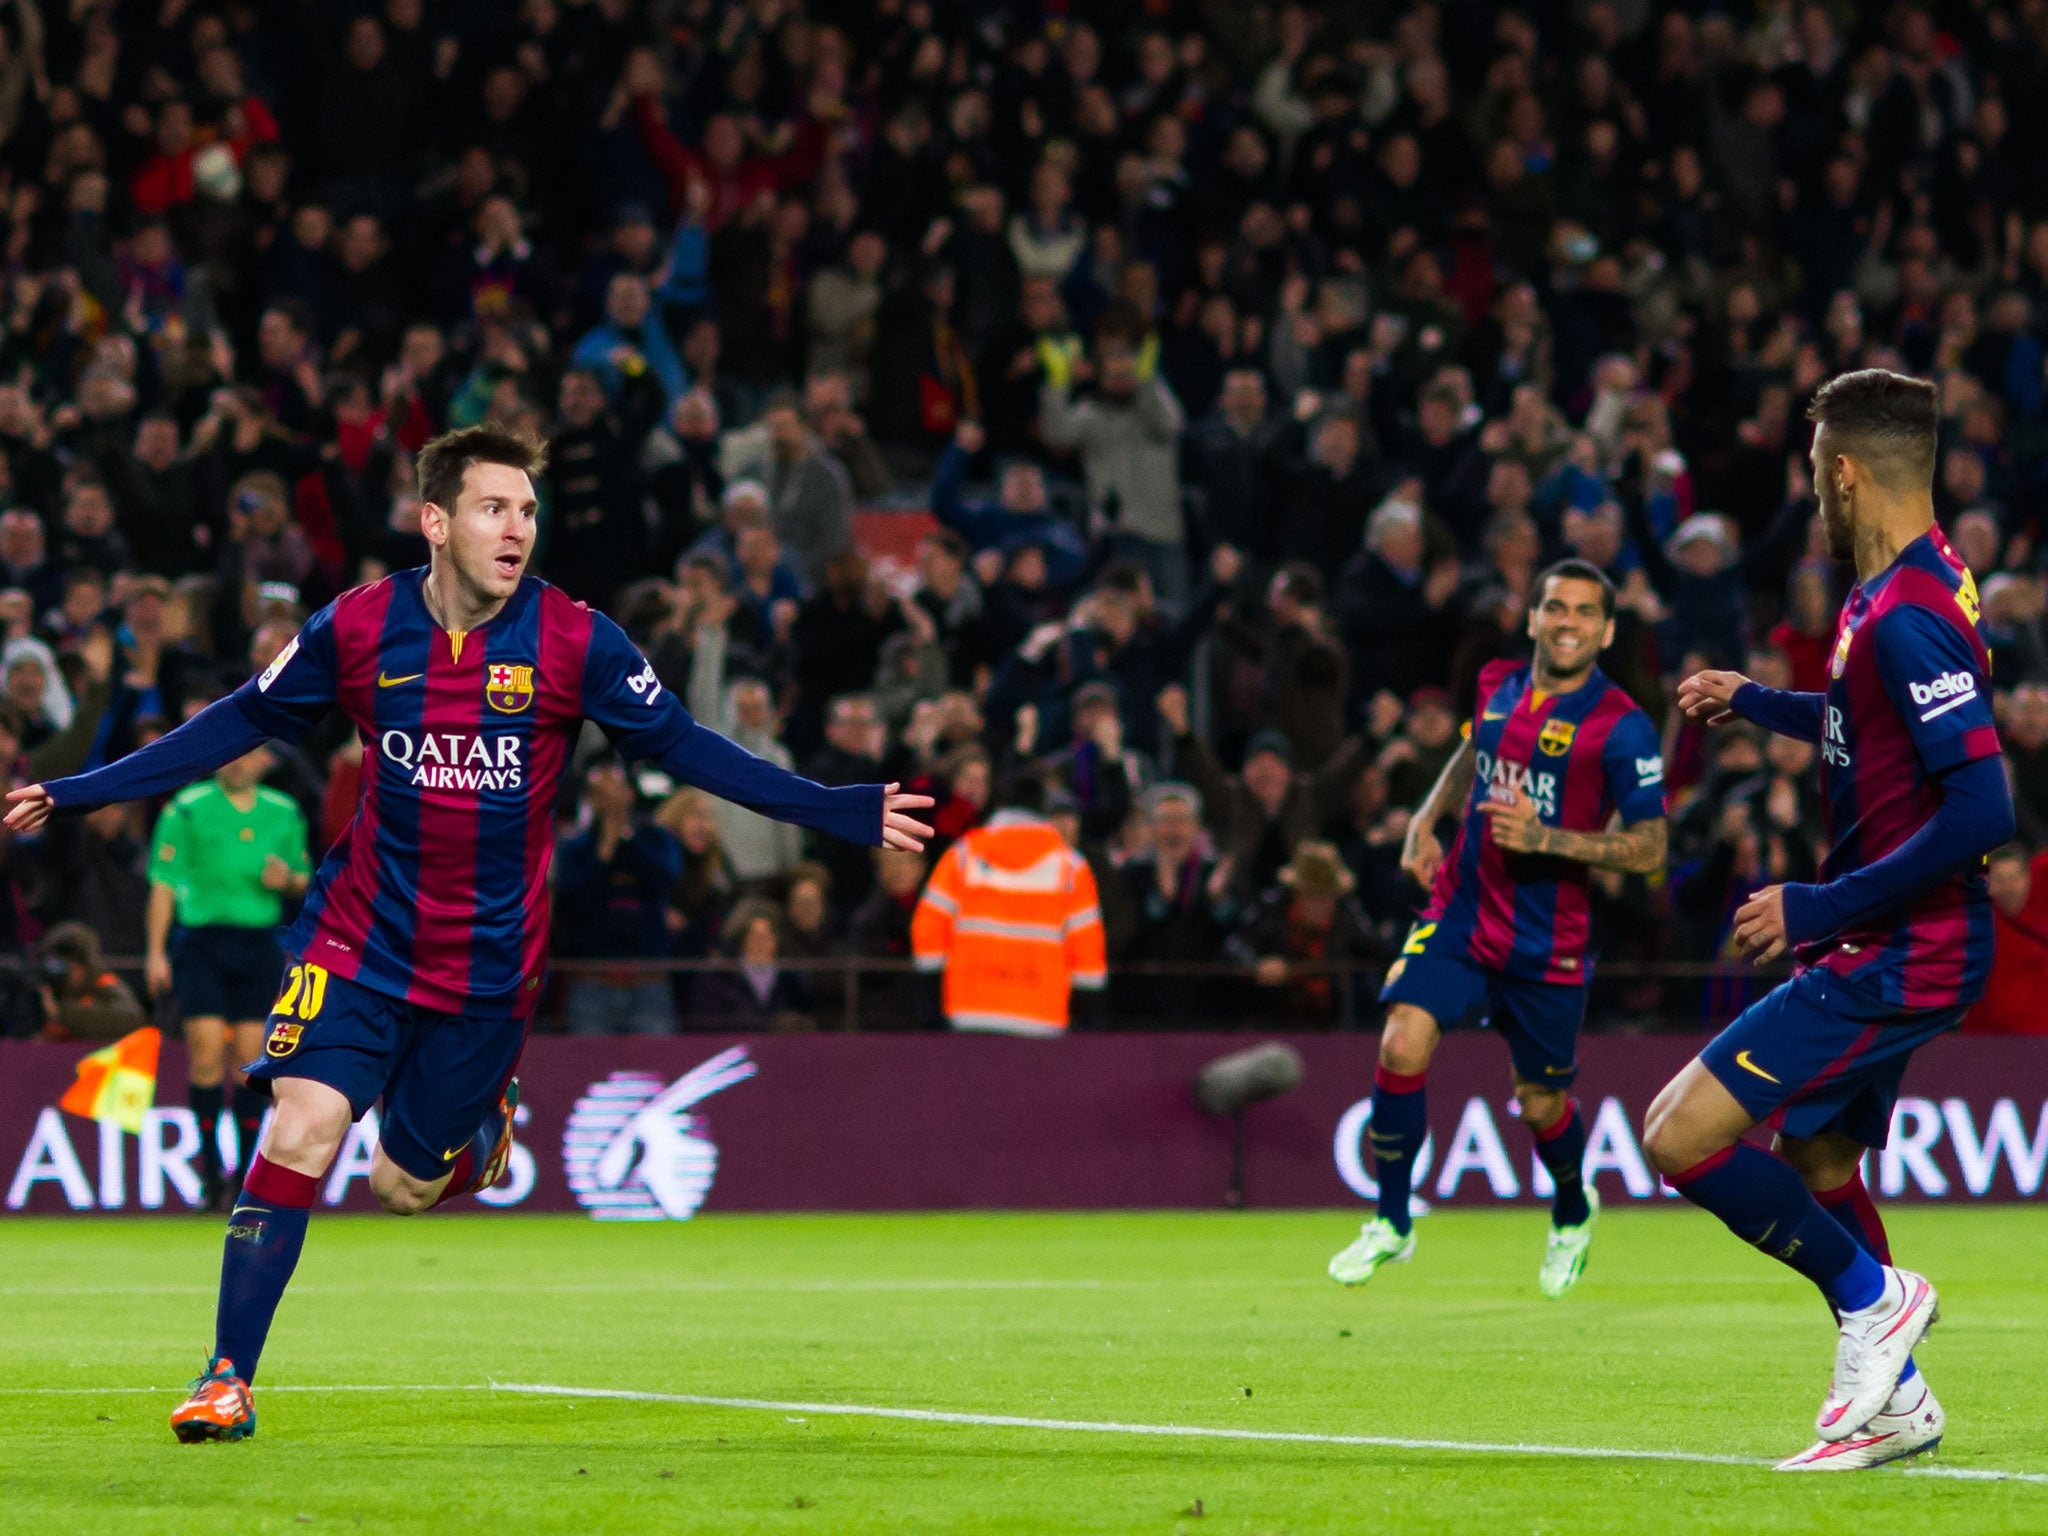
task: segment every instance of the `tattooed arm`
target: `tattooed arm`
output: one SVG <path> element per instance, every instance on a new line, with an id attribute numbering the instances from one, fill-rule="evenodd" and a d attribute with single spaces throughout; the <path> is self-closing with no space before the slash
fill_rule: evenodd
<path id="1" fill-rule="evenodd" d="M 1535 805 L 1517 788 L 1512 802 L 1488 801 L 1480 809 L 1490 820 L 1494 840 L 1504 851 L 1560 857 L 1618 873 L 1650 874 L 1664 867 L 1667 842 L 1667 823 L 1664 817 L 1647 818 L 1616 830 L 1594 833 L 1570 831 L 1541 823 Z"/>

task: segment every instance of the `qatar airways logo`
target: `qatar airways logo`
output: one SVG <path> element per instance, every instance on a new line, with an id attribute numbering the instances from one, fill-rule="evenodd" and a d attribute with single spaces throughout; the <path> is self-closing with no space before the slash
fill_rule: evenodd
<path id="1" fill-rule="evenodd" d="M 1539 772 L 1481 751 L 1476 754 L 1476 769 L 1478 778 L 1490 786 L 1489 797 L 1507 801 L 1512 799 L 1512 791 L 1518 789 L 1535 803 L 1543 816 L 1554 821 L 1558 813 L 1557 774 L 1549 772 Z"/>
<path id="2" fill-rule="evenodd" d="M 1846 737 L 1844 711 L 1837 706 L 1827 705 L 1824 712 L 1822 751 L 1823 762 L 1833 768 L 1849 769 L 1853 764 Z"/>
<path id="3" fill-rule="evenodd" d="M 383 756 L 411 774 L 410 783 L 417 788 L 466 791 L 511 790 L 523 788 L 522 738 L 506 732 L 490 736 L 453 732 L 413 733 L 393 728 L 382 733 L 379 743 Z"/>

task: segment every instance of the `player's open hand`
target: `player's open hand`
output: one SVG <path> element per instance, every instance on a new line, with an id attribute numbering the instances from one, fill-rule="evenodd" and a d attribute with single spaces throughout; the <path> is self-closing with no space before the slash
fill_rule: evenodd
<path id="1" fill-rule="evenodd" d="M 6 827 L 18 833 L 32 833 L 40 828 L 55 808 L 53 799 L 40 783 L 14 789 L 7 794 L 8 807 L 4 820 Z"/>
<path id="2" fill-rule="evenodd" d="M 1478 808 L 1489 820 L 1494 842 L 1505 851 L 1519 853 L 1537 853 L 1542 851 L 1544 828 L 1536 806 L 1517 785 L 1509 789 L 1510 799 L 1487 799 Z"/>
<path id="3" fill-rule="evenodd" d="M 1770 885 L 1759 890 L 1736 911 L 1733 934 L 1736 944 L 1759 968 L 1783 956 L 1788 947 L 1783 901 L 1783 885 Z"/>
<path id="4" fill-rule="evenodd" d="M 1742 674 L 1728 671 L 1705 670 L 1683 680 L 1678 686 L 1678 705 L 1689 719 L 1717 726 L 1733 718 L 1732 699 L 1736 691 L 1751 680 Z"/>
<path id="5" fill-rule="evenodd" d="M 922 852 L 928 839 L 933 836 L 933 828 L 904 813 L 934 806 L 934 798 L 928 795 L 902 793 L 899 783 L 885 785 L 883 809 L 882 847 L 905 851 Z"/>

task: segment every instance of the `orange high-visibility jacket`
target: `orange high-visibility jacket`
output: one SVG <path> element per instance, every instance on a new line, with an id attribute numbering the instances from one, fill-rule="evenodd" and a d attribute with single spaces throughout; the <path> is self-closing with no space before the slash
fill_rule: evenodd
<path id="1" fill-rule="evenodd" d="M 916 965 L 924 971 L 944 971 L 942 1006 L 955 1029 L 1046 1035 L 1063 1032 L 1069 1020 L 1069 987 L 1099 989 L 1106 984 L 1105 942 L 1095 880 L 1088 865 L 1046 820 L 1020 812 L 1005 810 L 955 844 L 938 863 L 914 913 L 911 938 Z"/>

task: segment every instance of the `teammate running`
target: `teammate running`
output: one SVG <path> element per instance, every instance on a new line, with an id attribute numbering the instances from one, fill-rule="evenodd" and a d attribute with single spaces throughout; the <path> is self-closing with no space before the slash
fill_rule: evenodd
<path id="1" fill-rule="evenodd" d="M 256 1429 L 250 1387 L 272 1319 L 301 1250 L 315 1191 L 351 1124 L 381 1099 L 380 1141 L 369 1183 L 387 1211 L 411 1215 L 496 1182 L 509 1160 L 517 1087 L 513 1074 L 544 977 L 552 808 L 584 718 L 594 721 L 630 756 L 654 760 L 673 777 L 764 814 L 872 845 L 918 851 L 930 830 L 906 813 L 932 802 L 883 784 L 827 789 L 763 761 L 691 719 L 616 625 L 525 572 L 534 545 L 544 444 L 515 433 L 477 426 L 441 436 L 419 451 L 418 479 L 430 564 L 348 592 L 313 617 L 261 675 L 145 749 L 89 775 L 13 790 L 7 825 L 32 832 L 51 812 L 146 798 L 216 769 L 274 736 L 296 741 L 336 704 L 358 725 L 366 756 L 358 813 L 320 868 L 284 947 L 293 959 L 250 1078 L 272 1093 L 276 1112 L 228 1224 L 212 1360 L 171 1423 L 180 1440 L 244 1439 Z"/>
<path id="2" fill-rule="evenodd" d="M 1764 887 L 1736 912 L 1735 940 L 1761 964 L 1793 952 L 1796 974 L 1743 1013 L 1666 1087 L 1649 1110 L 1644 1149 L 1679 1192 L 1819 1287 L 1839 1318 L 1835 1370 L 1817 1422 L 1820 1440 L 1780 1470 L 1844 1470 L 1873 1466 L 1934 1447 L 1945 1418 L 1910 1356 L 1936 1315 L 1936 1292 L 1923 1276 L 1891 1267 L 1885 1231 L 1859 1171 L 1866 1150 L 1885 1146 L 1900 1078 L 1914 1049 L 1955 1027 L 1984 989 L 1994 942 L 1983 858 L 2013 835 L 2014 813 L 1994 725 L 1975 583 L 1934 522 L 1932 495 L 1938 416 L 1934 385 L 1881 370 L 1862 370 L 1825 384 L 1811 404 L 1813 478 L 1831 556 L 1854 561 L 1858 580 L 1841 612 L 1826 694 L 1778 692 L 1728 672 L 1702 672 L 1680 684 L 1680 707 L 1715 724 L 1737 717 L 1819 745 L 1828 855 L 1818 883 Z M 1773 1126 L 1775 1156 L 1740 1138 L 1762 1121 Z"/>
<path id="3" fill-rule="evenodd" d="M 1472 729 L 1409 824 L 1402 866 L 1433 894 L 1387 978 L 1381 999 L 1391 1005 L 1381 1036 L 1370 1131 L 1378 1181 L 1378 1216 L 1327 1266 L 1333 1280 L 1361 1285 L 1385 1262 L 1409 1260 L 1416 1248 L 1409 1210 L 1413 1163 L 1426 1134 L 1424 1076 L 1442 1033 L 1481 1011 L 1509 1044 L 1518 1110 L 1555 1185 L 1552 1222 L 1538 1280 L 1543 1295 L 1558 1299 L 1574 1288 L 1585 1266 L 1599 1202 L 1581 1178 L 1587 1131 L 1570 1090 L 1590 977 L 1589 886 L 1592 869 L 1647 874 L 1663 867 L 1666 839 L 1659 737 L 1648 717 L 1596 667 L 1596 657 L 1613 639 L 1614 590 L 1596 566 L 1566 559 L 1540 575 L 1528 623 L 1534 662 L 1495 661 L 1480 672 Z M 1433 832 L 1438 820 L 1463 806 L 1463 826 L 1447 861 Z"/>

